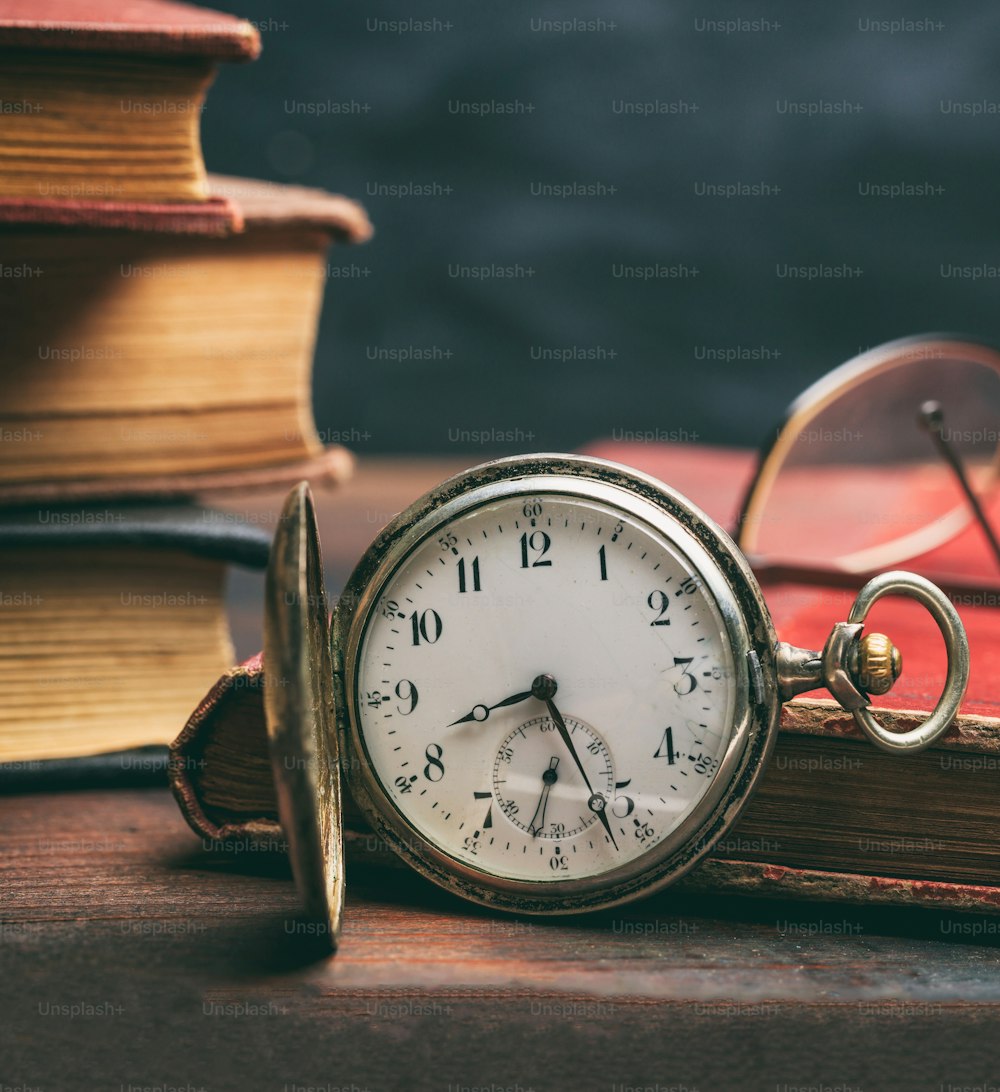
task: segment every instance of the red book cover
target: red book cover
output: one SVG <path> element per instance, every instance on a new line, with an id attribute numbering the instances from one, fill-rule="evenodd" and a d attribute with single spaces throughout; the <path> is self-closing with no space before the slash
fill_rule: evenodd
<path id="1" fill-rule="evenodd" d="M 252 24 L 235 16 L 170 0 L 98 0 L 85 4 L 72 0 L 0 0 L 0 49 L 8 48 L 204 57 L 215 60 L 243 61 L 256 59 L 260 51 L 260 36 Z"/>

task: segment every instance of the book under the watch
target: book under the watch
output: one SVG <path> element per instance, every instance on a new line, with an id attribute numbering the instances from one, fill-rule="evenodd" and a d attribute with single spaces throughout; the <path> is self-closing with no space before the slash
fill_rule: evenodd
<path id="1" fill-rule="evenodd" d="M 809 694 L 785 705 L 775 752 L 759 789 L 735 827 L 681 883 L 681 889 L 937 907 L 1000 913 L 1000 812 L 996 805 L 996 786 L 1000 781 L 1000 706 L 994 682 L 1000 667 L 1000 630 L 995 601 L 958 603 L 973 653 L 970 686 L 958 718 L 936 746 L 920 754 L 890 755 L 875 748 L 834 701 Z M 196 708 L 172 748 L 171 783 L 189 824 L 206 839 L 281 839 L 269 759 L 262 697 L 264 681 L 260 656 L 225 673 Z M 667 452 L 605 443 L 592 452 L 655 473 L 730 526 L 735 501 L 752 471 L 753 453 L 675 445 Z M 944 670 L 940 638 L 910 602 L 886 601 L 876 620 L 904 650 L 904 673 L 893 690 L 874 703 L 874 711 L 890 729 L 907 730 L 928 715 Z M 831 622 L 845 619 L 854 593 L 847 587 L 796 584 L 785 578 L 763 582 L 780 638 L 805 647 L 820 647 Z M 348 859 L 390 862 L 393 858 L 346 799 L 344 822 Z M 945 561 L 961 572 L 980 547 L 973 528 L 965 541 L 950 545 Z"/>

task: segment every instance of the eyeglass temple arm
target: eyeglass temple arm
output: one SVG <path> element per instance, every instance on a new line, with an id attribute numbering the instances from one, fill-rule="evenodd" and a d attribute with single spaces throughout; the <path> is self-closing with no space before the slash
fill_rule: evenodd
<path id="1" fill-rule="evenodd" d="M 786 583 L 812 585 L 819 587 L 856 591 L 865 583 L 880 575 L 877 571 L 864 571 L 854 572 L 833 567 L 755 557 L 751 555 L 748 559 L 755 575 L 760 583 L 773 584 Z M 933 580 L 947 597 L 957 604 L 993 606 L 1000 604 L 1000 585 L 990 585 L 974 580 L 968 580 L 956 574 L 934 573 Z"/>
<path id="2" fill-rule="evenodd" d="M 1000 544 L 970 483 L 960 458 L 943 433 L 944 412 L 941 404 L 936 401 L 928 401 L 921 404 L 918 421 L 928 432 L 938 452 L 951 468 L 964 494 L 976 520 L 980 526 L 992 550 L 999 567 L 1000 565 Z"/>

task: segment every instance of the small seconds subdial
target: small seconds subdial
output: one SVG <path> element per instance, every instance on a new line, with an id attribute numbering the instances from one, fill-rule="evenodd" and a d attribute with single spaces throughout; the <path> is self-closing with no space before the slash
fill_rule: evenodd
<path id="1" fill-rule="evenodd" d="M 563 839 L 576 836 L 597 820 L 598 814 L 612 798 L 614 787 L 613 763 L 606 744 L 593 728 L 568 714 L 564 720 L 587 774 L 588 786 L 561 738 L 554 721 L 547 716 L 533 718 L 510 732 L 500 745 L 494 761 L 492 783 L 494 797 L 500 810 L 514 826 L 533 838 Z"/>

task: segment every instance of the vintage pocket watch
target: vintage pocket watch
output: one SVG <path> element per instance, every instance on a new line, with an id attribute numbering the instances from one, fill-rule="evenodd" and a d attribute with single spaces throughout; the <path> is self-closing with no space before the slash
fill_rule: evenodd
<path id="1" fill-rule="evenodd" d="M 877 577 L 861 590 L 846 622 L 835 624 L 822 652 L 780 644 L 756 579 L 731 537 L 694 505 L 655 479 L 623 466 L 573 455 L 531 455 L 496 460 L 450 478 L 395 518 L 364 554 L 329 619 L 310 494 L 304 483 L 290 494 L 275 541 L 268 577 L 264 662 L 266 715 L 280 814 L 306 910 L 326 922 L 335 941 L 343 898 L 340 778 L 375 831 L 409 864 L 437 884 L 480 904 L 526 914 L 574 913 L 617 905 L 664 887 L 691 869 L 734 824 L 763 775 L 775 742 L 781 704 L 798 693 L 825 685 L 877 746 L 894 751 L 921 750 L 944 732 L 957 712 L 969 675 L 968 646 L 960 619 L 944 593 L 922 577 L 900 571 Z M 928 721 L 906 733 L 887 732 L 870 714 L 869 694 L 886 693 L 900 671 L 900 656 L 885 636 L 861 632 L 870 605 L 886 594 L 914 597 L 932 613 L 945 639 L 949 664 L 943 694 Z"/>

